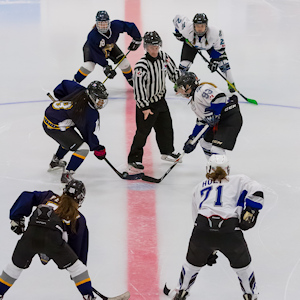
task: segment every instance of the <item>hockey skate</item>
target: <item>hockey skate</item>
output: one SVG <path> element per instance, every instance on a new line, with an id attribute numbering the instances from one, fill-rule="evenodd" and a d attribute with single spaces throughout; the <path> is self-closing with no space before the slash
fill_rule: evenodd
<path id="1" fill-rule="evenodd" d="M 61 179 L 61 183 L 67 183 L 74 179 L 72 175 L 76 172 L 72 171 L 66 170 L 66 171 L 62 173 Z"/>
<path id="2" fill-rule="evenodd" d="M 128 168 L 130 172 L 132 170 L 133 172 L 134 169 L 139 170 L 139 171 L 144 169 L 144 167 L 142 163 L 140 162 L 132 162 L 128 163 Z"/>
<path id="3" fill-rule="evenodd" d="M 177 161 L 176 161 L 180 156 L 181 154 L 179 153 L 175 154 L 177 153 L 172 153 L 170 154 L 163 154 L 161 155 L 161 159 L 164 160 L 172 162 L 175 162 L 182 163 L 182 159 L 181 158 Z"/>
<path id="4" fill-rule="evenodd" d="M 179 290 L 174 297 L 173 300 L 185 300 L 188 295 L 188 292 L 185 290 Z"/>
<path id="5" fill-rule="evenodd" d="M 243 296 L 244 300 L 257 300 L 258 299 L 257 295 L 247 294 L 245 293 Z"/>
<path id="6" fill-rule="evenodd" d="M 51 171 L 56 170 L 60 168 L 65 168 L 66 164 L 67 165 L 66 161 L 60 160 L 59 159 L 56 155 L 53 155 L 53 157 L 49 165 L 49 167 L 48 171 Z"/>

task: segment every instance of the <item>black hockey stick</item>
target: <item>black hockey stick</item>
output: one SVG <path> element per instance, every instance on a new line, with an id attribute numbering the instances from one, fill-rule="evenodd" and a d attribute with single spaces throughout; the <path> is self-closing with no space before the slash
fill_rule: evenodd
<path id="1" fill-rule="evenodd" d="M 108 158 L 104 158 L 104 159 L 107 163 L 121 179 L 131 180 L 135 180 L 142 179 L 142 177 L 144 174 L 145 173 L 141 173 L 129 175 L 127 172 L 122 172 L 124 173 L 119 172 L 107 159 Z"/>
<path id="2" fill-rule="evenodd" d="M 156 183 L 160 183 L 170 172 L 178 163 L 180 160 L 185 154 L 185 152 L 183 152 L 175 161 L 174 163 L 166 172 L 162 177 L 157 179 L 143 174 L 141 179 L 148 182 Z M 194 145 L 206 131 L 209 127 L 209 125 L 205 125 L 203 128 L 192 141 L 191 144 Z"/>
<path id="3" fill-rule="evenodd" d="M 93 292 L 95 292 L 95 294 L 104 300 L 128 300 L 130 298 L 130 294 L 129 291 L 127 291 L 124 293 L 120 295 L 113 297 L 107 297 L 102 294 L 99 292 L 94 288 L 92 288 Z"/>
<path id="4" fill-rule="evenodd" d="M 127 56 L 131 50 L 129 50 L 117 64 L 113 70 L 115 70 L 120 64 Z M 106 78 L 103 82 L 103 85 L 105 83 L 108 78 L 107 76 Z"/>
<path id="5" fill-rule="evenodd" d="M 223 76 L 217 69 L 216 71 L 228 84 L 231 87 L 238 93 L 248 102 L 253 104 L 258 105 L 257 101 L 253 99 L 250 99 L 246 97 L 240 92 L 236 89 L 236 87 L 227 80 L 225 76 Z M 187 38 L 185 41 L 188 45 L 197 50 L 197 51 L 203 59 L 203 60 L 209 64 L 210 63 L 208 59 L 202 54 L 201 50 L 196 49 L 190 42 Z"/>

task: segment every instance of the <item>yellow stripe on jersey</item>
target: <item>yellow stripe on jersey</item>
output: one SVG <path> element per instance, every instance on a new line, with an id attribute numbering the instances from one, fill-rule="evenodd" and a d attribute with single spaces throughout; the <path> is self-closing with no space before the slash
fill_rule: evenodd
<path id="1" fill-rule="evenodd" d="M 78 286 L 87 282 L 91 281 L 90 278 L 86 278 L 88 279 L 85 279 L 77 283 L 76 282 L 76 286 Z"/>
<path id="2" fill-rule="evenodd" d="M 87 76 L 88 74 L 83 73 L 81 70 L 81 69 L 77 70 L 84 76 Z"/>
<path id="3" fill-rule="evenodd" d="M 0 282 L 10 287 L 13 285 L 11 284 L 10 284 L 2 279 L 3 278 L 0 278 Z"/>
<path id="4" fill-rule="evenodd" d="M 200 85 L 208 84 L 213 86 L 213 87 L 217 88 L 217 86 L 212 83 L 208 82 L 201 82 Z"/>
<path id="5" fill-rule="evenodd" d="M 73 155 L 79 158 L 84 160 L 86 157 L 86 156 L 81 155 L 77 153 L 73 153 Z"/>
<path id="6" fill-rule="evenodd" d="M 130 70 L 126 72 L 127 71 L 123 71 L 122 70 L 123 74 L 128 74 L 133 71 L 132 70 L 130 67 Z"/>

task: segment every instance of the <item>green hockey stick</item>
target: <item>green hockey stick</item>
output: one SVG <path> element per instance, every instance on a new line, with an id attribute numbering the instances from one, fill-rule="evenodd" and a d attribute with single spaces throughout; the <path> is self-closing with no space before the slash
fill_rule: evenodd
<path id="1" fill-rule="evenodd" d="M 256 100 L 245 97 L 241 92 L 237 90 L 235 86 L 232 84 L 217 70 L 216 72 L 225 80 L 228 84 L 229 85 L 237 92 L 248 102 L 253 104 L 258 105 L 257 101 Z M 208 59 L 202 54 L 201 50 L 198 50 L 197 48 L 197 52 L 198 52 L 205 62 L 209 63 Z M 192 45 L 188 39 L 186 39 L 185 42 L 191 47 L 196 49 L 193 45 Z"/>

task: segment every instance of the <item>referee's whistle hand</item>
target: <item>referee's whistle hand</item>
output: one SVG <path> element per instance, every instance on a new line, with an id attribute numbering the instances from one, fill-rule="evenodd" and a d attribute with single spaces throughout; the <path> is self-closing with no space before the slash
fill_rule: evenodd
<path id="1" fill-rule="evenodd" d="M 150 110 L 152 109 L 148 109 L 143 111 L 144 115 L 144 120 L 146 120 L 150 114 L 153 115 L 154 113 Z"/>

